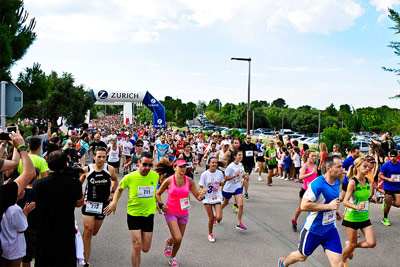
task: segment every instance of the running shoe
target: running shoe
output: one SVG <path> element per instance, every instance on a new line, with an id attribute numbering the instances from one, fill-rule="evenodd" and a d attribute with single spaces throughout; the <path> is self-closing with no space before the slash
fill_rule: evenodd
<path id="1" fill-rule="evenodd" d="M 382 209 L 384 211 L 386 207 L 386 200 L 387 199 L 383 198 L 383 202 Z"/>
<path id="2" fill-rule="evenodd" d="M 285 178 L 282 176 L 280 176 L 279 179 L 283 180 Z"/>
<path id="3" fill-rule="evenodd" d="M 248 192 L 245 192 L 244 197 L 245 199 L 249 199 Z"/>
<path id="4" fill-rule="evenodd" d="M 213 234 L 209 234 L 208 237 L 209 242 L 214 243 L 215 241 L 214 235 Z"/>
<path id="5" fill-rule="evenodd" d="M 272 183 L 267 183 L 267 186 L 272 186 Z"/>
<path id="6" fill-rule="evenodd" d="M 344 267 L 348 267 L 347 260 L 345 260 L 344 263 Z"/>
<path id="7" fill-rule="evenodd" d="M 258 178 L 258 181 L 262 181 L 262 177 L 260 175 Z"/>
<path id="8" fill-rule="evenodd" d="M 169 238 L 168 240 L 167 238 L 164 251 L 165 255 L 169 258 L 171 257 L 172 249 L 173 249 L 173 245 L 168 243 L 169 242 Z"/>
<path id="9" fill-rule="evenodd" d="M 286 177 L 286 178 L 283 179 L 286 181 L 290 180 Z"/>
<path id="10" fill-rule="evenodd" d="M 292 220 L 292 230 L 295 232 L 297 232 L 297 222 L 293 220 L 295 219 L 292 219 Z"/>
<path id="11" fill-rule="evenodd" d="M 233 206 L 233 210 L 237 213 L 238 212 L 238 208 L 237 204 L 234 204 Z"/>
<path id="12" fill-rule="evenodd" d="M 170 258 L 169 261 L 169 265 L 172 267 L 179 267 L 179 266 L 177 262 L 175 256 L 174 258 Z"/>
<path id="13" fill-rule="evenodd" d="M 89 262 L 84 262 L 86 263 L 82 266 L 85 267 L 90 267 L 90 266 Z"/>
<path id="14" fill-rule="evenodd" d="M 286 258 L 280 258 L 278 262 L 278 267 L 286 267 L 284 265 L 285 259 Z"/>
<path id="15" fill-rule="evenodd" d="M 239 231 L 244 231 L 248 229 L 241 223 L 237 225 L 236 224 L 236 229 L 241 230 Z"/>
<path id="16" fill-rule="evenodd" d="M 389 218 L 384 218 L 381 220 L 382 221 L 380 222 L 386 226 L 391 226 L 391 224 L 388 219 Z"/>

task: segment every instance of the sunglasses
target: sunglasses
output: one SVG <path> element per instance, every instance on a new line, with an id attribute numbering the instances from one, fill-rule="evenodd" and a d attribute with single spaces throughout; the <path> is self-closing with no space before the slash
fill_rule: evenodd
<path id="1" fill-rule="evenodd" d="M 136 145 L 136 147 L 143 147 L 143 145 Z"/>
<path id="2" fill-rule="evenodd" d="M 153 167 L 153 163 L 143 163 L 141 164 L 145 167 Z"/>

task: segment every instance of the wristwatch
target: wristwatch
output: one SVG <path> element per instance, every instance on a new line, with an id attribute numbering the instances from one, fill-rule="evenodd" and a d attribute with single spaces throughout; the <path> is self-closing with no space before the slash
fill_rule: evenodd
<path id="1" fill-rule="evenodd" d="M 17 147 L 17 150 L 19 153 L 23 151 L 26 151 L 27 149 L 25 145 L 21 145 Z"/>

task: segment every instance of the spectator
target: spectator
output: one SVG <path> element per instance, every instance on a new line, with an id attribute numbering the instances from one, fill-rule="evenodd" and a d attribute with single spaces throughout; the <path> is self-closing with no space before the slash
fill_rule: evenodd
<path id="1" fill-rule="evenodd" d="M 31 159 L 33 163 L 34 167 L 39 168 L 40 170 L 40 174 L 39 179 L 47 177 L 49 169 L 47 165 L 46 160 L 38 155 L 41 150 L 41 147 L 42 141 L 40 138 L 36 137 L 32 137 L 29 141 L 29 145 L 30 149 L 29 156 Z M 22 162 L 20 162 L 18 166 L 18 174 L 22 174 L 23 170 L 22 166 Z"/>
<path id="2" fill-rule="evenodd" d="M 39 128 L 36 126 L 32 127 L 32 136 L 27 137 L 25 141 L 28 145 L 30 140 L 33 137 L 37 137 L 41 139 L 41 148 L 38 154 L 41 158 L 43 154 L 43 142 L 50 139 L 51 137 L 51 124 L 52 123 L 48 122 L 48 126 L 47 133 L 39 135 Z"/>

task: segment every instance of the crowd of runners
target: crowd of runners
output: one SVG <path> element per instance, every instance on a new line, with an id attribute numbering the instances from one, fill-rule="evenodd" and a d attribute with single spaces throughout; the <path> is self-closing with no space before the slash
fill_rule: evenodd
<path id="1" fill-rule="evenodd" d="M 246 134 L 243 139 L 224 133 L 214 132 L 207 134 L 167 129 L 157 129 L 144 125 L 124 125 L 121 116 L 108 116 L 93 120 L 85 127 L 70 129 L 64 134 L 57 130 L 52 133 L 50 122 L 46 132 L 41 133 L 37 127 L 32 127 L 32 136 L 24 138 L 18 130 L 9 135 L 10 140 L 4 140 L 0 146 L 1 196 L 1 262 L 3 266 L 30 266 L 34 258 L 36 266 L 76 266 L 77 259 L 82 266 L 89 266 L 92 238 L 97 235 L 106 217 L 116 213 L 118 202 L 125 189 L 129 188 L 129 199 L 127 205 L 127 223 L 133 246 L 131 256 L 132 266 L 140 266 L 142 252 L 148 252 L 151 246 L 156 212 L 163 214 L 170 233 L 165 242 L 164 254 L 170 266 L 178 267 L 178 254 L 189 218 L 189 210 L 193 201 L 201 201 L 208 217 L 208 242 L 217 242 L 212 228 L 223 220 L 223 212 L 233 197 L 233 209 L 237 214 L 237 220 L 231 225 L 240 231 L 248 230 L 242 221 L 245 200 L 251 198 L 250 175 L 254 170 L 258 180 L 273 188 L 273 180 L 280 179 L 299 184 L 299 206 L 293 213 L 293 218 L 286 223 L 295 232 L 300 231 L 298 250 L 279 260 L 278 267 L 287 266 L 307 259 L 317 247 L 322 246 L 332 266 L 347 266 L 347 260 L 353 258 L 356 248 L 371 248 L 376 246 L 376 239 L 369 213 L 369 202 L 383 202 L 382 225 L 391 226 L 388 217 L 391 206 L 400 207 L 400 173 L 399 154 L 390 133 L 386 133 L 381 141 L 371 141 L 370 152 L 366 155 L 361 154 L 357 146 L 346 148 L 346 156 L 341 156 L 339 144 L 333 145 L 331 153 L 325 143 L 320 143 L 318 149 L 311 149 L 306 145 L 279 135 L 267 141 Z M 84 228 L 81 237 L 74 221 L 74 207 L 81 207 Z M 336 223 L 342 219 L 348 238 L 343 250 Z M 307 211 L 308 215 L 302 227 L 298 230 L 297 219 L 302 211 Z M 207 169 L 200 174 L 200 179 L 196 184 L 194 176 L 202 165 Z M 117 173 L 123 174 L 123 178 L 118 182 Z M 357 236 L 358 229 L 364 237 Z"/>

